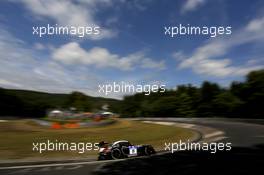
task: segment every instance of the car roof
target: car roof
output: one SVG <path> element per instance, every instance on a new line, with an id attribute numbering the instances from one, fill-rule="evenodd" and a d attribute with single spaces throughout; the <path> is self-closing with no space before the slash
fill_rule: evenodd
<path id="1" fill-rule="evenodd" d="M 123 142 L 130 142 L 126 140 L 120 140 L 115 142 L 111 145 L 113 145 Z"/>

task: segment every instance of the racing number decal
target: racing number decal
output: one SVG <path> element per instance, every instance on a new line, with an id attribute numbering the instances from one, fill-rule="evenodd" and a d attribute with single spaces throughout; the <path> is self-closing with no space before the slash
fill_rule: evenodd
<path id="1" fill-rule="evenodd" d="M 136 156 L 137 154 L 137 148 L 134 146 L 130 146 L 129 149 L 129 155 L 132 156 Z"/>

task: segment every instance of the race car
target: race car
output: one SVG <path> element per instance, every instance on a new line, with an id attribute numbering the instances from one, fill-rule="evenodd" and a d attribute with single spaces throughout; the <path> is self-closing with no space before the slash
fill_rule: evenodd
<path id="1" fill-rule="evenodd" d="M 99 148 L 100 146 L 98 160 L 102 160 L 121 159 L 131 157 L 147 156 L 157 153 L 151 145 L 133 145 L 128 141 L 124 140 L 120 140 L 110 144 L 103 141 L 99 143 Z"/>

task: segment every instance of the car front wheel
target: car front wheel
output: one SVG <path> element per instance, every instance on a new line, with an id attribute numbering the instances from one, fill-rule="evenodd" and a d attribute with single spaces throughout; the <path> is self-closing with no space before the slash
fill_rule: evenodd
<path id="1" fill-rule="evenodd" d="M 122 154 L 120 150 L 118 149 L 113 149 L 111 153 L 113 159 L 121 159 L 122 158 Z"/>

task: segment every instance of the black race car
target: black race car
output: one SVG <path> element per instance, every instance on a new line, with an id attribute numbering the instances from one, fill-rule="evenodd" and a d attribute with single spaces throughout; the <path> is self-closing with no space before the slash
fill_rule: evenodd
<path id="1" fill-rule="evenodd" d="M 131 157 L 146 156 L 147 156 L 157 153 L 151 145 L 133 145 L 129 142 L 125 140 L 119 140 L 121 141 L 117 141 L 111 144 L 104 142 L 103 141 L 99 143 L 99 148 L 100 146 L 98 160 L 104 160 L 119 159 Z"/>

